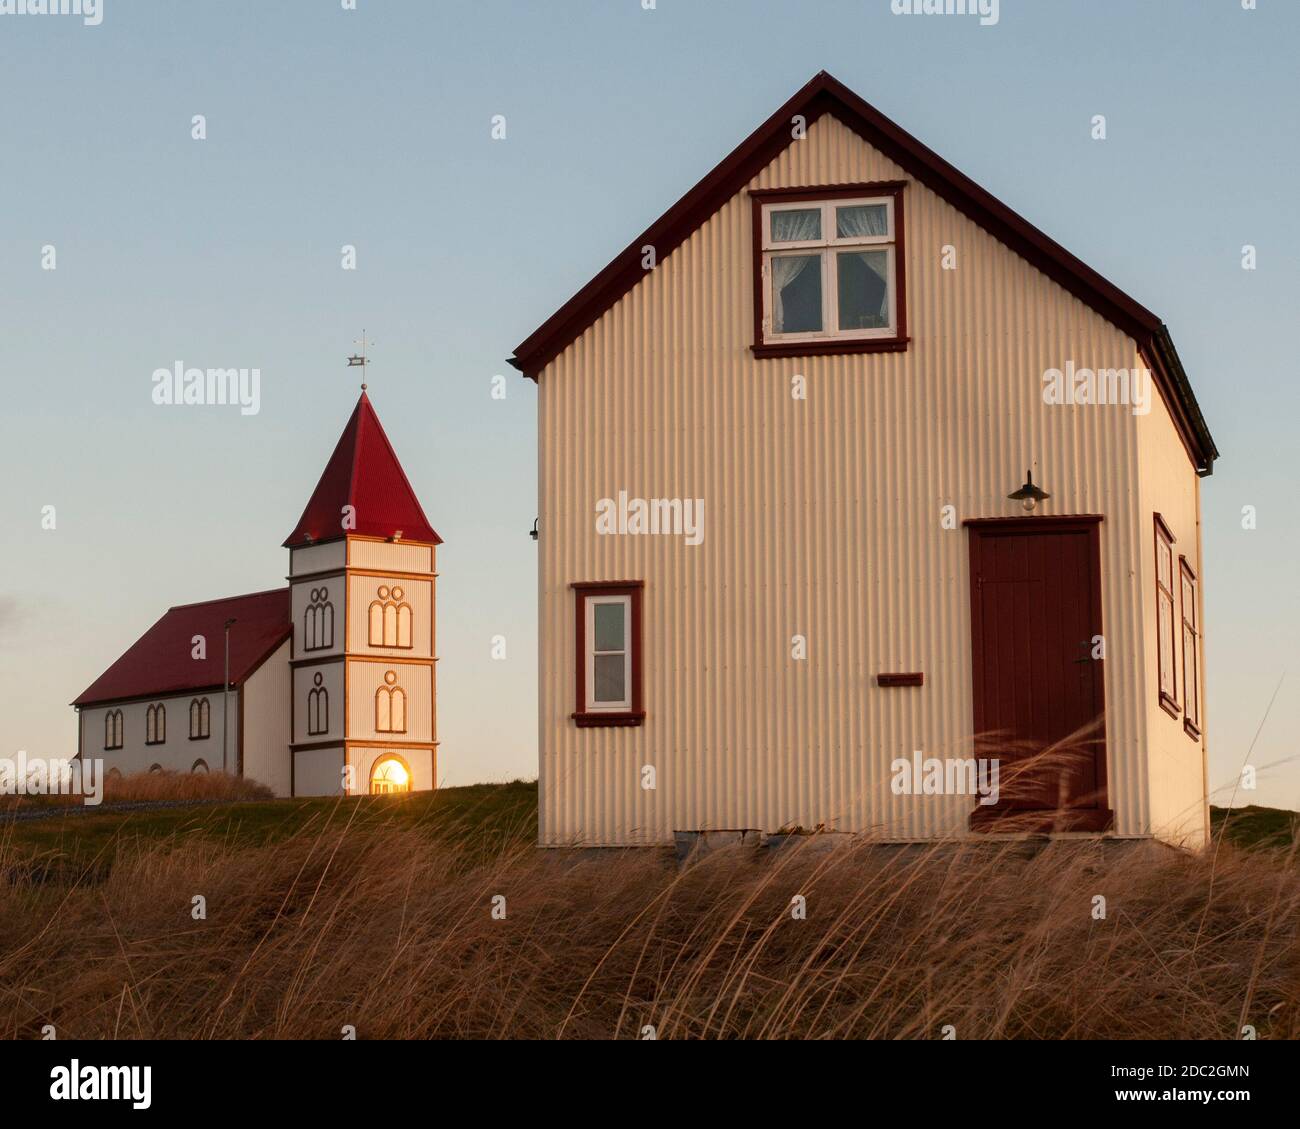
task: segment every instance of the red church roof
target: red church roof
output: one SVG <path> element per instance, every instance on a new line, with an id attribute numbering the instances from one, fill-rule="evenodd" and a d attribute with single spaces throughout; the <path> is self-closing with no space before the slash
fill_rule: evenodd
<path id="1" fill-rule="evenodd" d="M 430 525 L 364 390 L 298 523 L 284 543 L 286 548 L 340 539 L 349 532 L 389 538 L 400 530 L 403 540 L 441 544 L 441 539 Z M 352 506 L 356 525 L 344 529 L 344 506 Z"/>
<path id="2" fill-rule="evenodd" d="M 289 588 L 285 588 L 171 608 L 72 704 L 78 706 L 123 699 L 161 696 L 190 690 L 221 689 L 223 678 L 225 621 L 236 619 L 230 630 L 230 675 L 232 686 L 242 685 L 291 633 Z M 193 657 L 195 635 L 205 636 L 207 657 L 198 660 Z"/>

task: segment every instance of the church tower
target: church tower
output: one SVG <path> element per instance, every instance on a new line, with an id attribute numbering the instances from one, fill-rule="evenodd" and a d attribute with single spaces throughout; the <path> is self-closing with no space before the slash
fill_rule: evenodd
<path id="1" fill-rule="evenodd" d="M 433 789 L 437 778 L 435 586 L 437 534 L 429 524 L 362 385 L 362 394 L 293 533 L 283 543 L 290 551 L 290 571 L 293 794 L 298 796 L 352 794 Z"/>

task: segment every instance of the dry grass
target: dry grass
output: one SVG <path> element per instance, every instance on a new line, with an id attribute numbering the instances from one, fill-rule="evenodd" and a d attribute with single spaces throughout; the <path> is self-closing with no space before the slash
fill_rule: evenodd
<path id="1" fill-rule="evenodd" d="M 218 772 L 208 773 L 180 773 L 165 771 L 141 773 L 122 777 L 112 777 L 105 781 L 104 803 L 141 802 L 210 801 L 248 801 L 272 798 L 273 793 L 269 788 L 253 780 Z"/>
<path id="2" fill-rule="evenodd" d="M 255 781 L 223 773 L 183 773 L 161 771 L 107 777 L 103 783 L 102 804 L 146 802 L 188 802 L 217 801 L 238 802 L 270 799 L 273 794 L 269 788 Z M 53 794 L 49 795 L 0 796 L 0 813 L 12 810 L 27 811 L 39 808 L 84 807 L 84 797 L 80 795 Z"/>
<path id="3" fill-rule="evenodd" d="M 363 1037 L 636 1037 L 650 1024 L 660 1038 L 935 1038 L 950 1023 L 960 1038 L 1232 1038 L 1248 1023 L 1264 1038 L 1300 1037 L 1300 877 L 1296 849 L 1245 851 L 1223 845 L 1194 858 L 1160 847 L 1059 840 L 1032 854 L 1023 845 L 957 842 L 914 848 L 860 847 L 823 851 L 811 836 L 773 852 L 721 851 L 680 872 L 662 851 L 598 853 L 537 851 L 525 826 L 484 850 L 462 827 L 397 825 L 386 828 L 329 827 L 256 849 L 191 837 L 122 848 L 103 876 L 57 887 L 37 883 L 0 840 L 0 1037 L 32 1037 L 52 1022 L 62 1037 L 337 1038 L 348 1023 Z M 206 897 L 206 921 L 190 916 L 194 895 Z M 794 895 L 806 898 L 806 921 L 791 916 Z M 490 915 L 495 894 L 506 898 L 505 920 Z M 1107 899 L 1105 920 L 1092 916 L 1098 895 Z"/>

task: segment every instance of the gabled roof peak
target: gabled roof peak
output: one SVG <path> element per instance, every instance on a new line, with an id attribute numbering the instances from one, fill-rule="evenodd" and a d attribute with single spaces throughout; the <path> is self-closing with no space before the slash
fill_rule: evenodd
<path id="1" fill-rule="evenodd" d="M 904 169 L 916 181 L 926 186 L 1136 341 L 1154 375 L 1191 459 L 1200 473 L 1208 474 L 1218 453 L 1166 327 L 1159 318 L 984 189 L 824 70 L 820 71 L 699 182 L 516 348 L 510 363 L 532 379 L 646 275 L 641 264 L 644 246 L 654 246 L 660 263 L 794 141 L 790 125 L 796 114 L 809 126 L 827 112 Z"/>
<path id="2" fill-rule="evenodd" d="M 295 529 L 284 542 L 286 548 L 340 539 L 350 533 L 389 538 L 401 533 L 401 540 L 441 544 L 441 537 L 432 529 L 363 387 L 352 414 Z M 351 513 L 352 523 L 345 525 L 346 512 Z"/>

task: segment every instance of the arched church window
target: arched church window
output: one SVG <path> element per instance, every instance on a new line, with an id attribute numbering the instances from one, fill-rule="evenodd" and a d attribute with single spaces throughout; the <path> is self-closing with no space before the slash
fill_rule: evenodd
<path id="1" fill-rule="evenodd" d="M 311 651 L 333 648 L 335 615 L 334 606 L 330 600 L 328 587 L 322 586 L 311 590 L 309 603 L 304 613 L 304 651 Z"/>
<path id="2" fill-rule="evenodd" d="M 166 739 L 166 721 L 165 706 L 161 703 L 149 707 L 146 714 L 146 744 L 157 744 L 164 743 Z"/>
<path id="3" fill-rule="evenodd" d="M 108 750 L 119 749 L 123 747 L 123 715 L 121 709 L 107 711 L 105 718 L 105 737 L 104 748 Z"/>
<path id="4" fill-rule="evenodd" d="M 205 698 L 192 700 L 190 706 L 190 725 L 189 740 L 195 740 L 206 739 L 210 737 L 210 711 L 209 700 Z"/>
<path id="5" fill-rule="evenodd" d="M 377 592 L 378 599 L 371 602 L 368 610 L 369 646 L 409 649 L 413 647 L 412 629 L 413 615 L 411 606 L 404 601 L 404 590 L 400 587 L 391 587 L 381 585 Z"/>
<path id="6" fill-rule="evenodd" d="M 376 728 L 377 732 L 396 733 L 406 733 L 406 697 L 403 689 L 397 686 L 397 673 L 390 670 L 384 674 L 384 683 L 376 692 Z"/>
<path id="7" fill-rule="evenodd" d="M 314 688 L 308 691 L 308 735 L 313 736 L 326 734 L 329 730 L 329 699 L 328 690 L 322 686 L 324 676 L 318 671 L 314 676 Z"/>
<path id="8" fill-rule="evenodd" d="M 209 768 L 205 760 L 200 758 L 195 761 L 191 770 L 192 774 L 209 774 Z"/>

